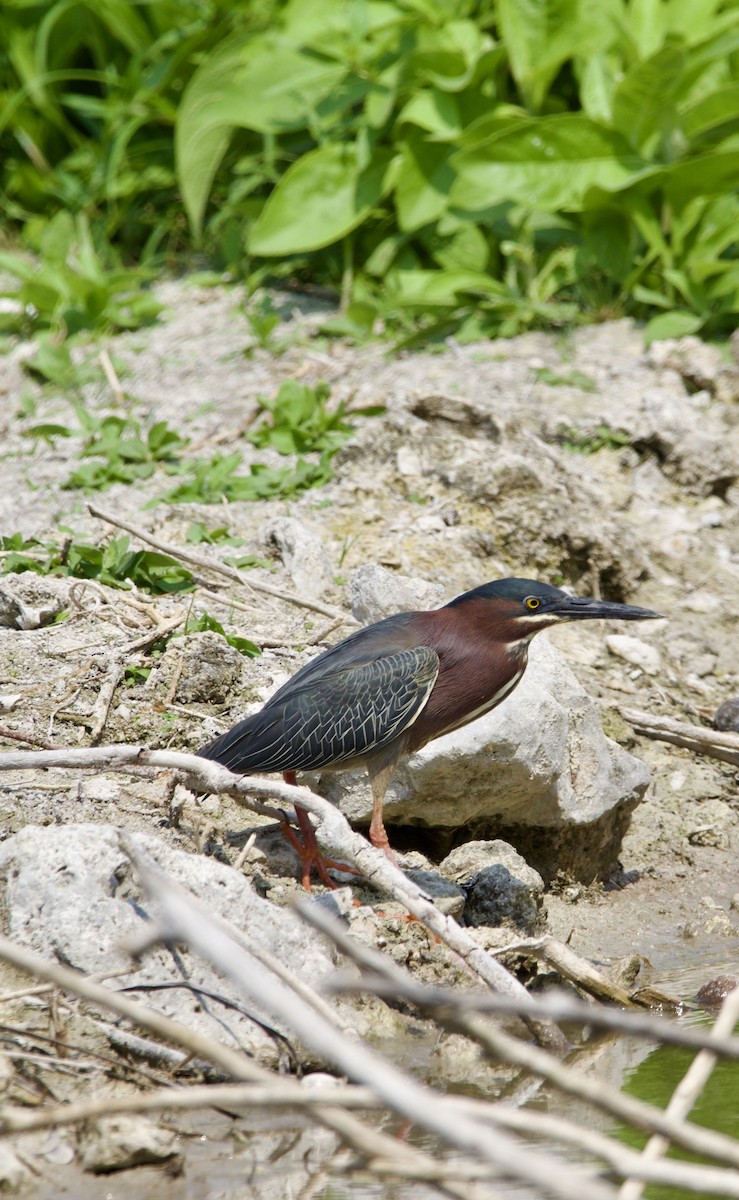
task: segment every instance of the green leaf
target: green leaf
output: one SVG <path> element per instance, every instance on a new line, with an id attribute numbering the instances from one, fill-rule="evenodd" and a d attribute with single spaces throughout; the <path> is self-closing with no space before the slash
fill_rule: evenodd
<path id="1" fill-rule="evenodd" d="M 245 127 L 264 133 L 273 133 L 304 126 L 308 114 L 336 92 L 348 72 L 345 64 L 325 59 L 309 49 L 296 47 L 272 33 L 234 44 L 231 37 L 209 54 L 190 82 L 178 110 L 175 138 L 177 172 L 185 205 L 194 230 L 199 231 L 215 172 L 228 146 L 234 128 Z"/>
<path id="2" fill-rule="evenodd" d="M 393 270 L 387 281 L 390 302 L 406 307 L 432 308 L 438 306 L 452 306 L 475 295 L 490 298 L 505 296 L 505 287 L 488 275 L 472 271 L 456 270 Z"/>
<path id="3" fill-rule="evenodd" d="M 499 21 L 512 72 L 528 104 L 536 111 L 540 108 L 553 80 L 564 62 L 577 55 L 584 59 L 599 49 L 606 47 L 610 38 L 608 4 L 593 4 L 585 0 L 498 0 Z"/>
<path id="4" fill-rule="evenodd" d="M 262 256 L 274 256 L 301 253 L 335 243 L 358 226 L 382 198 L 386 189 L 386 179 L 392 155 L 388 150 L 378 150 L 368 165 L 364 165 L 357 144 L 327 144 L 301 157 L 283 176 L 270 196 L 247 237 L 249 253 Z"/>
<path id="5" fill-rule="evenodd" d="M 447 207 L 449 194 L 455 176 L 450 164 L 450 149 L 446 145 L 415 138 L 408 141 L 403 148 L 402 165 L 399 171 L 395 191 L 395 199 L 400 229 L 408 232 L 435 221 Z"/>
<path id="6" fill-rule="evenodd" d="M 507 128 L 473 149 L 461 151 L 451 159 L 458 176 L 452 188 L 450 202 L 453 207 L 469 212 L 481 212 L 504 200 L 545 211 L 581 208 L 588 189 L 594 186 L 619 188 L 636 179 L 645 164 L 618 133 L 605 129 L 580 113 L 536 119 L 526 118 L 510 123 Z"/>
<path id="7" fill-rule="evenodd" d="M 675 101 L 684 83 L 683 73 L 685 62 L 683 50 L 671 45 L 663 48 L 646 60 L 638 63 L 626 74 L 614 93 L 612 113 L 613 126 L 638 150 L 653 153 L 661 140 L 671 133 L 677 122 Z"/>
<path id="8" fill-rule="evenodd" d="M 398 125 L 409 123 L 416 125 L 432 134 L 439 135 L 445 138 L 451 138 L 461 133 L 462 129 L 458 100 L 452 95 L 437 88 L 426 88 L 413 94 L 397 116 Z"/>
<path id="9" fill-rule="evenodd" d="M 716 137 L 725 136 L 739 127 L 739 83 L 733 83 L 716 89 L 682 110 L 680 121 L 684 134 L 691 141 L 705 137 L 710 134 Z"/>
<path id="10" fill-rule="evenodd" d="M 704 319 L 694 313 L 683 310 L 673 310 L 668 312 L 661 313 L 654 317 L 648 322 L 644 332 L 646 346 L 650 345 L 653 341 L 676 338 L 696 333 L 701 327 Z"/>

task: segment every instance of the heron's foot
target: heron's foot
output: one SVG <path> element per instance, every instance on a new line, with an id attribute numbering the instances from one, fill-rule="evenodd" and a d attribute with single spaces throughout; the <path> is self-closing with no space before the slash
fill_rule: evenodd
<path id="1" fill-rule="evenodd" d="M 372 844 L 375 848 L 383 850 L 389 860 L 393 863 L 397 865 L 397 857 L 391 848 L 386 830 L 382 821 L 375 821 L 374 815 L 369 830 L 369 837 Z"/>
<path id="2" fill-rule="evenodd" d="M 295 811 L 302 835 L 302 839 L 291 826 L 284 814 L 280 823 L 281 831 L 295 851 L 300 861 L 302 886 L 308 891 L 312 891 L 311 876 L 313 869 L 323 884 L 328 888 L 334 890 L 339 886 L 327 872 L 331 869 L 350 874 L 360 875 L 359 871 L 352 865 L 338 861 L 324 855 L 319 847 L 313 826 L 306 810 L 296 805 Z"/>

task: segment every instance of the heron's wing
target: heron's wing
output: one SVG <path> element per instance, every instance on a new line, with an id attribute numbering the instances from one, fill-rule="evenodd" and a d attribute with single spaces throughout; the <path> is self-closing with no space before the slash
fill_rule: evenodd
<path id="1" fill-rule="evenodd" d="M 202 756 L 219 762 L 237 772 L 246 773 L 319 769 L 348 762 L 387 745 L 413 724 L 428 701 L 439 671 L 439 656 L 429 647 L 413 647 L 357 664 L 348 664 L 292 688 L 287 684 L 260 712 L 244 720 L 199 752 Z"/>

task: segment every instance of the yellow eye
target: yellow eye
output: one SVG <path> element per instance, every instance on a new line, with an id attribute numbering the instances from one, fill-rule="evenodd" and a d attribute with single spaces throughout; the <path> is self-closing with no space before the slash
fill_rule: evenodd
<path id="1" fill-rule="evenodd" d="M 540 606 L 541 602 L 539 598 L 534 596 L 530 596 L 524 599 L 525 606 L 531 611 L 537 610 Z"/>

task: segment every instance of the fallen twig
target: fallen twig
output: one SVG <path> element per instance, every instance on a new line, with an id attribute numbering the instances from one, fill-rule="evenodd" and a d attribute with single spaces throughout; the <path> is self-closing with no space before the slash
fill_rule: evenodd
<path id="1" fill-rule="evenodd" d="M 563 1163 L 530 1149 L 524 1155 L 519 1144 L 500 1132 L 469 1118 L 462 1120 L 445 1099 L 408 1076 L 366 1046 L 346 1036 L 335 1023 L 299 1001 L 292 989 L 242 950 L 221 919 L 214 921 L 193 896 L 145 860 L 140 852 L 129 850 L 142 882 L 157 904 L 151 932 L 162 942 L 184 942 L 237 984 L 243 995 L 296 1033 L 303 1043 L 351 1079 L 370 1087 L 385 1105 L 437 1136 L 444 1144 L 483 1163 L 505 1177 L 519 1179 L 541 1192 L 569 1200 L 606 1200 L 613 1191 L 592 1176 L 586 1179 Z"/>
<path id="2" fill-rule="evenodd" d="M 739 734 L 730 732 L 720 732 L 702 726 L 681 722 L 669 717 L 657 716 L 628 708 L 619 708 L 621 713 L 634 727 L 637 732 L 654 739 L 668 742 L 735 765 L 739 765 Z"/>
<path id="3" fill-rule="evenodd" d="M 107 350 L 103 349 L 98 356 L 105 375 L 112 392 L 114 401 L 117 405 L 122 406 L 125 402 L 125 395 L 109 354 Z"/>
<path id="4" fill-rule="evenodd" d="M 104 511 L 88 502 L 88 510 L 92 516 L 125 530 L 146 543 L 177 560 L 186 562 L 220 575 L 245 588 L 262 593 L 295 605 L 330 617 L 351 620 L 343 611 L 333 606 L 309 599 L 283 589 L 275 588 L 260 581 L 250 579 L 237 569 L 226 565 L 206 556 L 159 539 L 140 527 L 127 522 L 115 515 Z"/>
<path id="5" fill-rule="evenodd" d="M 102 735 L 108 716 L 115 692 L 124 674 L 124 667 L 116 656 L 110 666 L 106 677 L 101 687 L 90 715 L 92 722 L 90 733 L 90 745 L 96 745 Z"/>
<path id="6" fill-rule="evenodd" d="M 374 885 L 403 905 L 457 953 L 469 971 L 494 990 L 519 997 L 523 1007 L 530 999 L 524 987 L 450 916 L 441 913 L 426 894 L 380 851 L 352 829 L 343 814 L 330 803 L 304 787 L 294 787 L 281 781 L 235 775 L 219 764 L 193 755 L 168 751 L 154 751 L 141 747 L 119 745 L 92 748 L 8 753 L 0 757 L 0 770 L 43 769 L 54 767 L 102 770 L 127 770 L 134 766 L 184 771 L 186 786 L 205 792 L 228 794 L 255 811 L 279 820 L 279 809 L 254 801 L 254 795 L 274 801 L 279 805 L 298 803 L 318 818 L 316 835 L 333 856 L 350 862 Z M 537 1025 L 534 1032 L 543 1044 L 562 1046 L 564 1041 L 554 1027 Z"/>
<path id="7" fill-rule="evenodd" d="M 702 1092 L 717 1062 L 717 1054 L 709 1049 L 703 1049 L 696 1057 L 670 1099 L 666 1109 L 666 1115 L 680 1119 L 685 1118 Z M 712 1031 L 716 1042 L 730 1036 L 739 1020 L 739 987 L 736 987 L 725 999 Z M 653 1162 L 663 1156 L 669 1148 L 669 1138 L 657 1133 L 651 1137 L 641 1154 L 645 1162 Z M 619 1200 L 639 1200 L 643 1193 L 644 1181 L 642 1177 L 626 1180 L 619 1193 Z"/>
<path id="8" fill-rule="evenodd" d="M 716 1159 L 735 1168 L 739 1168 L 739 1142 L 725 1136 L 680 1120 L 640 1100 L 618 1092 L 597 1080 L 585 1077 L 544 1050 L 513 1037 L 494 1026 L 458 1009 L 446 996 L 443 1004 L 424 1003 L 418 999 L 423 992 L 406 970 L 367 946 L 359 945 L 328 913 L 306 907 L 304 901 L 300 900 L 295 903 L 305 920 L 332 938 L 340 948 L 371 975 L 363 977 L 362 988 L 373 993 L 406 999 L 435 1014 L 441 1024 L 475 1041 L 485 1049 L 493 1060 L 519 1066 L 544 1079 L 555 1087 L 647 1133 L 660 1132 L 688 1151 Z"/>
<path id="9" fill-rule="evenodd" d="M 494 951 L 497 956 L 512 952 L 525 953 L 541 959 L 550 966 L 562 977 L 597 999 L 627 1007 L 642 1006 L 647 1007 L 657 1001 L 645 999 L 638 989 L 634 994 L 611 981 L 591 963 L 577 954 L 568 946 L 547 934 L 541 937 L 516 941 Z M 680 1004 L 675 998 L 660 994 L 658 1002 L 676 1009 Z M 654 991 L 649 991 L 648 995 L 654 998 Z"/>

